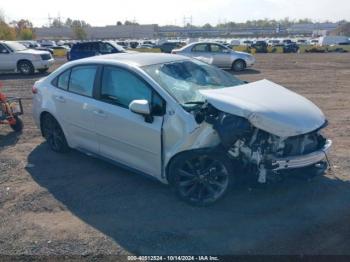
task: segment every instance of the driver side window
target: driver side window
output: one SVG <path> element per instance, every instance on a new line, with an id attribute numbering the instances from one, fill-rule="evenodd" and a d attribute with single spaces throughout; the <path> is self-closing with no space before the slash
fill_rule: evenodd
<path id="1" fill-rule="evenodd" d="M 103 70 L 102 76 L 101 91 L 101 99 L 107 102 L 115 104 L 125 108 L 129 108 L 129 104 L 134 100 L 139 100 L 143 99 L 148 101 L 151 106 L 151 110 L 154 115 L 164 115 L 164 108 L 165 108 L 163 99 L 157 94 L 153 90 L 147 83 L 132 73 L 127 70 L 120 68 L 109 66 L 105 66 Z"/>
<path id="2" fill-rule="evenodd" d="M 208 44 L 198 44 L 196 45 L 192 48 L 192 52 L 208 52 L 209 50 Z"/>
<path id="3" fill-rule="evenodd" d="M 213 44 L 210 45 L 211 52 L 218 53 L 222 53 L 224 50 L 224 48 L 219 45 Z"/>

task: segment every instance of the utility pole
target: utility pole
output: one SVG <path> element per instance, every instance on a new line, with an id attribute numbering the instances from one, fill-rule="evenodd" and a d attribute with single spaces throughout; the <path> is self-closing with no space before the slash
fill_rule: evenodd
<path id="1" fill-rule="evenodd" d="M 48 14 L 48 26 L 51 27 L 52 23 L 52 16 L 51 18 L 50 14 Z"/>

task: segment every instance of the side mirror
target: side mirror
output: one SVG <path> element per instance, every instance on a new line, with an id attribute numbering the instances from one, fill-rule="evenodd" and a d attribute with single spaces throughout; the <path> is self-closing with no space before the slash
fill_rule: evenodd
<path id="1" fill-rule="evenodd" d="M 133 100 L 129 105 L 129 110 L 134 113 L 144 116 L 146 122 L 151 123 L 153 122 L 153 118 L 151 114 L 150 106 L 147 100 Z"/>

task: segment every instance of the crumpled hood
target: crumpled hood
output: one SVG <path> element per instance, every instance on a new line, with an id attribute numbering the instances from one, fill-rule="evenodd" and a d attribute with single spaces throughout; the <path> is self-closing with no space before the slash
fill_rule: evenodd
<path id="1" fill-rule="evenodd" d="M 251 124 L 260 129 L 280 137 L 289 137 L 307 133 L 315 130 L 324 124 L 326 120 L 322 112 L 317 106 L 307 99 L 279 85 L 264 79 L 264 80 L 242 85 L 220 89 L 200 90 L 199 92 L 206 97 L 209 103 L 218 109 L 224 112 L 243 117 L 249 120 Z"/>

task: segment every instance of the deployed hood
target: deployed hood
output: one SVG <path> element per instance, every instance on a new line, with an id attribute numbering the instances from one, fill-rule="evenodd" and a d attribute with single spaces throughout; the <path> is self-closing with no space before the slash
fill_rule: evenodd
<path id="1" fill-rule="evenodd" d="M 304 134 L 313 131 L 322 126 L 325 122 L 325 118 L 322 112 L 317 106 L 307 99 L 279 85 L 267 80 L 262 80 L 256 82 L 227 88 L 206 90 L 200 90 L 199 92 L 204 95 L 209 103 L 216 108 L 224 112 L 243 117 L 249 120 L 251 124 L 260 129 L 280 137 L 289 137 Z"/>

